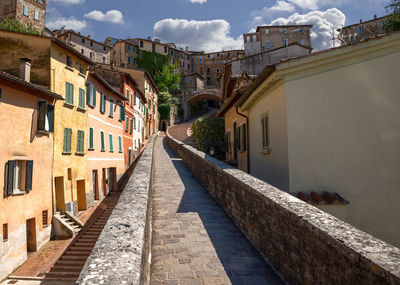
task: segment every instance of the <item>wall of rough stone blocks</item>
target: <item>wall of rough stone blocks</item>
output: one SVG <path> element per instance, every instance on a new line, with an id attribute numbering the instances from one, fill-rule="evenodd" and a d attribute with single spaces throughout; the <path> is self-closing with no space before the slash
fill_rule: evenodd
<path id="1" fill-rule="evenodd" d="M 366 233 L 361 231 L 342 221 L 254 177 L 234 168 L 174 139 L 168 135 L 167 143 L 174 152 L 178 154 L 200 182 L 233 219 L 254 245 L 267 257 L 290 284 L 400 284 L 400 250 Z"/>
<path id="2" fill-rule="evenodd" d="M 151 247 L 152 199 L 153 155 L 153 147 L 156 136 L 153 136 L 148 143 L 139 160 L 119 200 L 101 234 L 91 254 L 87 260 L 76 284 L 150 284 L 150 265 Z"/>

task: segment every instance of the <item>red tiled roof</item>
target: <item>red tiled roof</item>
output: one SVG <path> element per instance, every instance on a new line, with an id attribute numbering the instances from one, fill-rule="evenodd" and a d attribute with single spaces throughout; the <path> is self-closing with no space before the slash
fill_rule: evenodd
<path id="1" fill-rule="evenodd" d="M 339 194 L 335 193 L 330 193 L 326 191 L 319 193 L 313 191 L 309 194 L 302 192 L 298 192 L 298 193 L 294 195 L 299 198 L 301 200 L 309 204 L 314 205 L 344 205 L 349 204 L 349 202 L 342 198 Z"/>

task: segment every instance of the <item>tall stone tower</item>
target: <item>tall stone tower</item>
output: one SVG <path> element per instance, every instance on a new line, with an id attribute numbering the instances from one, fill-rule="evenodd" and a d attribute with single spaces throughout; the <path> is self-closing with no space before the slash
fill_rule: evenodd
<path id="1" fill-rule="evenodd" d="M 26 25 L 26 24 L 30 23 L 34 27 L 40 31 L 45 30 L 46 5 L 47 0 L 0 0 L 0 19 L 1 23 L 5 18 L 13 18 L 18 20 Z"/>

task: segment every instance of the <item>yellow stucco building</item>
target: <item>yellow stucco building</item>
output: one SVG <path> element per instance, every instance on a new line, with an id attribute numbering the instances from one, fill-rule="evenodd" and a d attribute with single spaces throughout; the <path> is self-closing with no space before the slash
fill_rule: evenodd
<path id="1" fill-rule="evenodd" d="M 94 201 L 88 186 L 88 163 L 87 150 L 88 114 L 86 108 L 86 83 L 89 67 L 92 62 L 81 54 L 59 40 L 43 36 L 33 35 L 4 31 L 0 31 L 0 70 L 19 76 L 20 59 L 29 59 L 31 64 L 31 82 L 44 87 L 57 94 L 61 95 L 65 100 L 56 103 L 54 113 L 54 136 L 52 186 L 54 206 L 56 211 L 70 211 L 77 215 L 77 210 L 83 210 Z"/>

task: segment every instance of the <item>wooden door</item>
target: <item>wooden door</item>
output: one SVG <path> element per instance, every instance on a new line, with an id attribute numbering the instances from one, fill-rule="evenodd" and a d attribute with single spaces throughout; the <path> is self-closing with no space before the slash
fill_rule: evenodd
<path id="1" fill-rule="evenodd" d="M 106 170 L 104 167 L 102 170 L 102 181 L 103 193 L 105 197 L 107 194 L 107 185 Z"/>
<path id="2" fill-rule="evenodd" d="M 97 170 L 93 170 L 92 172 L 93 188 L 94 194 L 94 198 L 95 200 L 99 200 L 100 199 L 99 195 L 98 178 L 98 172 Z"/>
<path id="3" fill-rule="evenodd" d="M 86 202 L 86 195 L 85 184 L 85 180 L 77 180 L 77 191 L 78 209 L 80 211 L 82 211 L 87 209 Z"/>
<path id="4" fill-rule="evenodd" d="M 109 191 L 111 192 L 115 192 L 114 185 L 114 173 L 113 168 L 108 168 L 108 183 Z"/>
<path id="5" fill-rule="evenodd" d="M 64 177 L 55 177 L 55 191 L 56 207 L 56 211 L 65 211 L 65 202 L 64 183 Z"/>
<path id="6" fill-rule="evenodd" d="M 26 221 L 26 234 L 27 246 L 27 250 L 28 252 L 32 252 L 37 251 L 36 238 L 36 225 L 35 218 L 33 218 Z"/>

